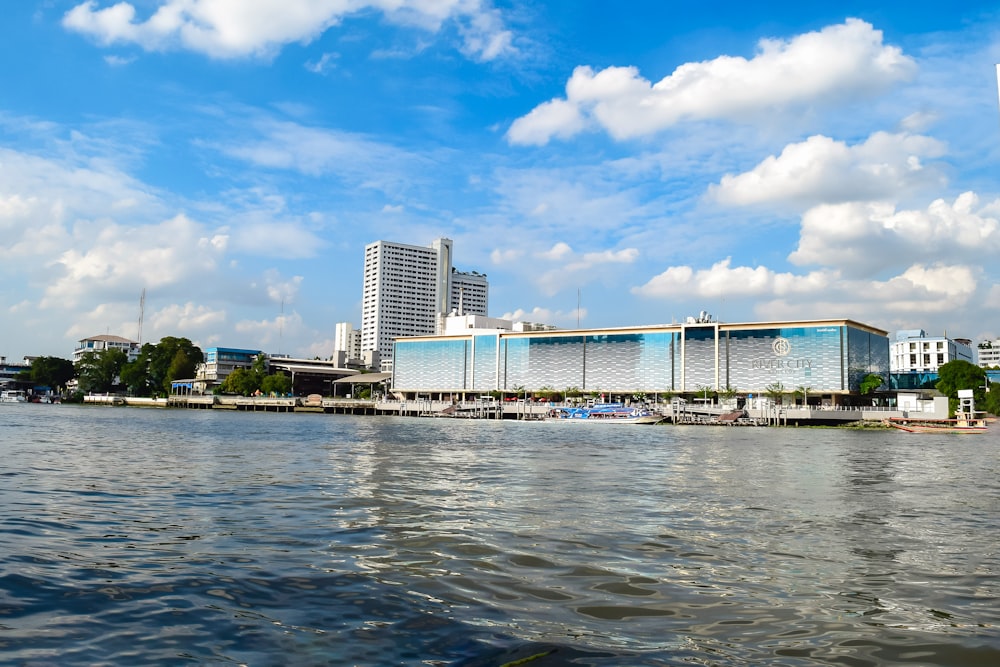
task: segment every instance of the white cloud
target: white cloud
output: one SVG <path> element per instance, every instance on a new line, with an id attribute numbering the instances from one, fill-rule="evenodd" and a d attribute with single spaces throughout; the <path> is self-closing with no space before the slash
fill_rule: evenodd
<path id="1" fill-rule="evenodd" d="M 731 267 L 731 258 L 715 263 L 710 269 L 695 270 L 689 266 L 673 266 L 651 279 L 644 286 L 632 288 L 632 293 L 644 296 L 669 298 L 680 293 L 696 297 L 712 298 L 737 297 L 788 296 L 795 293 L 816 292 L 827 288 L 839 279 L 839 273 L 832 271 L 818 271 L 803 276 L 789 273 L 778 273 L 764 267 Z"/>
<path id="2" fill-rule="evenodd" d="M 313 73 L 320 74 L 327 72 L 336 67 L 335 60 L 340 56 L 335 53 L 324 53 L 317 61 L 310 61 L 305 64 L 305 68 Z"/>
<path id="3" fill-rule="evenodd" d="M 437 33 L 446 22 L 453 22 L 462 38 L 461 51 L 474 58 L 487 61 L 514 51 L 511 32 L 505 29 L 501 14 L 485 0 L 252 0 L 161 0 L 148 18 L 137 17 L 136 4 L 123 1 L 103 8 L 96 0 L 88 0 L 68 10 L 62 21 L 66 28 L 90 36 L 102 44 L 136 44 L 149 51 L 184 48 L 216 58 L 236 58 L 250 56 L 270 56 L 286 44 L 308 43 L 346 18 L 370 10 L 380 11 L 391 22 Z"/>
<path id="4" fill-rule="evenodd" d="M 295 298 L 298 293 L 304 279 L 303 276 L 294 276 L 290 278 L 284 278 L 275 270 L 268 270 L 264 276 L 268 298 L 275 303 L 291 303 Z"/>
<path id="5" fill-rule="evenodd" d="M 144 318 L 144 337 L 157 340 L 167 335 L 176 335 L 178 331 L 185 332 L 184 337 L 190 337 L 208 332 L 224 323 L 226 319 L 226 310 L 215 309 L 202 305 L 197 305 L 189 301 L 183 304 L 171 304 L 158 309 Z"/>
<path id="6" fill-rule="evenodd" d="M 572 255 L 573 252 L 571 247 L 564 242 L 558 242 L 550 249 L 542 253 L 539 253 L 539 257 L 545 259 L 552 261 L 558 261 Z"/>
<path id="7" fill-rule="evenodd" d="M 567 287 L 578 287 L 596 280 L 606 280 L 612 277 L 617 265 L 634 263 L 639 256 L 639 251 L 634 248 L 626 248 L 618 250 L 607 250 L 578 254 L 566 243 L 558 241 L 550 250 L 535 255 L 538 259 L 556 265 L 548 270 L 537 274 L 535 280 L 537 287 L 543 294 L 552 295 Z"/>
<path id="8" fill-rule="evenodd" d="M 301 315 L 295 311 L 288 314 L 279 314 L 274 319 L 254 320 L 242 320 L 236 323 L 235 331 L 242 334 L 246 334 L 250 338 L 263 344 L 279 345 L 285 337 L 294 338 L 304 329 Z"/>
<path id="9" fill-rule="evenodd" d="M 977 196 L 971 192 L 960 195 L 951 205 L 942 199 L 934 200 L 926 210 L 897 210 L 889 203 L 850 203 L 816 206 L 803 215 L 798 247 L 789 256 L 789 260 L 798 265 L 836 266 L 853 275 L 866 276 L 911 263 L 948 262 L 992 262 L 1000 251 L 1000 221 L 995 217 L 999 201 L 980 208 Z"/>
<path id="10" fill-rule="evenodd" d="M 519 248 L 510 248 L 506 249 L 495 249 L 490 252 L 490 261 L 495 265 L 503 266 L 508 265 L 518 260 L 524 255 L 524 251 Z"/>
<path id="11" fill-rule="evenodd" d="M 384 143 L 373 141 L 361 135 L 305 126 L 296 123 L 277 121 L 263 121 L 256 127 L 263 137 L 256 141 L 245 139 L 216 147 L 226 154 L 246 161 L 258 167 L 293 170 L 315 177 L 333 174 L 354 185 L 379 189 L 391 189 L 408 178 L 402 174 L 417 172 L 426 168 L 429 160 L 427 156 L 413 154 Z"/>
<path id="12" fill-rule="evenodd" d="M 952 312 L 973 302 L 978 289 L 978 271 L 966 265 L 913 264 L 897 275 L 885 280 L 848 279 L 839 270 L 827 269 L 801 274 L 774 271 L 765 267 L 732 266 L 728 258 L 707 269 L 696 270 L 688 266 L 670 267 L 641 286 L 631 289 L 634 294 L 651 298 L 676 300 L 680 294 L 686 299 L 720 300 L 739 299 L 754 303 L 756 312 L 765 319 L 789 319 L 847 317 L 873 322 L 885 322 L 894 317 L 909 321 L 923 314 Z"/>
<path id="13" fill-rule="evenodd" d="M 227 244 L 234 252 L 288 259 L 297 259 L 314 257 L 327 243 L 310 230 L 296 222 L 286 222 L 263 220 L 243 223 L 228 237 Z"/>
<path id="14" fill-rule="evenodd" d="M 161 288 L 194 278 L 199 274 L 213 272 L 221 254 L 217 246 L 207 241 L 202 226 L 181 214 L 155 225 L 127 228 L 114 223 L 79 225 L 73 232 L 75 247 L 63 252 L 49 267 L 57 276 L 48 283 L 41 307 L 76 307 L 82 300 L 93 297 L 93 293 L 138 290 L 142 287 Z"/>
<path id="15" fill-rule="evenodd" d="M 761 204 L 795 204 L 801 206 L 838 202 L 893 199 L 904 193 L 942 187 L 946 180 L 940 172 L 923 164 L 922 159 L 940 157 L 945 149 L 941 142 L 925 136 L 876 132 L 863 143 L 851 146 L 820 135 L 809 137 L 806 141 L 786 146 L 779 156 L 770 156 L 750 171 L 736 175 L 725 175 L 719 184 L 710 188 L 709 194 L 720 203 L 737 206 Z"/>
<path id="16" fill-rule="evenodd" d="M 104 59 L 107 64 L 113 67 L 118 67 L 125 66 L 134 62 L 135 58 L 133 57 L 125 57 L 114 55 L 107 55 Z"/>
<path id="17" fill-rule="evenodd" d="M 576 325 L 578 318 L 581 322 L 587 317 L 587 310 L 583 308 L 569 311 L 561 311 L 540 307 L 535 307 L 529 311 L 521 309 L 505 313 L 500 318 L 517 322 L 528 322 L 568 327 Z"/>
<path id="18" fill-rule="evenodd" d="M 685 120 L 726 118 L 743 122 L 758 114 L 830 100 L 844 100 L 879 92 L 896 82 L 910 78 L 915 72 L 914 62 L 897 47 L 883 45 L 882 33 L 864 21 L 849 18 L 846 22 L 786 40 L 764 39 L 759 42 L 757 56 L 750 58 L 722 56 L 710 61 L 682 64 L 671 75 L 654 84 L 641 76 L 635 67 L 610 67 L 598 72 L 587 66 L 577 67 L 566 86 L 566 98 L 548 101 L 513 123 L 506 136 L 511 143 L 543 145 L 553 138 L 569 138 L 586 127 L 599 126 L 619 140 L 651 134 Z"/>

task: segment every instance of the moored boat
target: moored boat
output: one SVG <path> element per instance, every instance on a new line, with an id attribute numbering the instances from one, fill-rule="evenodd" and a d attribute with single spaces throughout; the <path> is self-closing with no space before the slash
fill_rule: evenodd
<path id="1" fill-rule="evenodd" d="M 664 420 L 663 415 L 651 411 L 645 408 L 628 406 L 618 403 L 607 403 L 584 407 L 559 407 L 551 409 L 546 417 L 546 421 L 584 423 L 655 424 Z"/>
<path id="2" fill-rule="evenodd" d="M 0 403 L 22 403 L 27 402 L 27 397 L 26 392 L 19 390 L 5 390 L 0 393 Z"/>

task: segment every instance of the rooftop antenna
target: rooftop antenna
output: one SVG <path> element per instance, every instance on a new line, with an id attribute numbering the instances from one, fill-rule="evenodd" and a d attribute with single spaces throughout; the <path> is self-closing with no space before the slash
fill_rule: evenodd
<path id="1" fill-rule="evenodd" d="M 146 290 L 144 287 L 141 292 L 139 310 L 137 341 L 140 349 L 142 345 L 142 331 L 144 315 L 144 307 Z"/>
<path id="2" fill-rule="evenodd" d="M 581 328 L 580 327 L 580 318 L 581 296 L 581 291 L 578 287 L 577 310 L 577 329 Z"/>

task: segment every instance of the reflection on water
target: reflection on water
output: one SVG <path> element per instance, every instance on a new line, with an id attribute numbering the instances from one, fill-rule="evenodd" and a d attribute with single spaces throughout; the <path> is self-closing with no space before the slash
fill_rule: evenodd
<path id="1" fill-rule="evenodd" d="M 994 543 L 1000 517 L 997 442 L 992 434 L 981 438 L 831 430 L 535 424 L 306 415 L 235 414 L 26 405 L 1 409 L 0 638 L 6 660 L 18 664 L 327 664 L 536 665 L 845 664 L 1000 665 L 1000 560 Z"/>

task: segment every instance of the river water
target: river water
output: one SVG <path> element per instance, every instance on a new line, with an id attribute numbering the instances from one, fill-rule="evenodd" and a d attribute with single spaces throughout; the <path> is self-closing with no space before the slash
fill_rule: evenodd
<path id="1" fill-rule="evenodd" d="M 0 405 L 0 663 L 23 665 L 528 665 L 1000 665 L 1000 424 L 988 435 L 923 435 L 881 431 L 567 424 L 85 407 L 68 405 Z"/>

